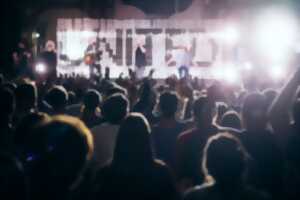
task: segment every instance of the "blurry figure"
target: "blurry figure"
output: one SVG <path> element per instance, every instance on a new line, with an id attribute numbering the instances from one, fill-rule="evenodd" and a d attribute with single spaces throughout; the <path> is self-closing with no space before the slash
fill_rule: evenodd
<path id="1" fill-rule="evenodd" d="M 66 90 L 63 86 L 54 86 L 47 92 L 46 97 L 46 102 L 51 106 L 50 109 L 51 109 L 50 114 L 54 115 L 61 114 L 65 114 L 66 112 L 66 108 L 68 100 L 68 94 Z"/>
<path id="2" fill-rule="evenodd" d="M 40 57 L 40 61 L 47 67 L 47 72 L 46 72 L 48 77 L 48 81 L 52 82 L 55 81 L 55 80 L 57 76 L 57 69 L 56 71 L 57 65 L 57 58 L 56 47 L 54 41 L 48 40 L 45 46 L 45 51 L 41 53 Z"/>
<path id="3" fill-rule="evenodd" d="M 35 128 L 34 134 L 26 152 L 27 158 L 24 166 L 29 175 L 30 179 L 31 192 L 30 197 L 34 200 L 42 199 L 49 200 L 57 199 L 58 200 L 69 199 L 84 180 L 84 174 L 88 166 L 93 154 L 93 138 L 88 128 L 79 120 L 73 117 L 61 116 L 56 116 L 50 121 Z"/>
<path id="4" fill-rule="evenodd" d="M 16 126 L 20 120 L 26 115 L 37 111 L 37 106 L 38 94 L 36 86 L 34 83 L 25 83 L 20 85 L 19 85 L 15 91 L 16 101 L 16 110 L 13 121 Z"/>
<path id="5" fill-rule="evenodd" d="M 146 65 L 147 65 L 146 56 L 146 50 L 144 46 L 140 43 L 139 43 L 135 51 L 135 62 L 137 78 L 140 79 L 144 78 L 144 74 Z"/>
<path id="6" fill-rule="evenodd" d="M 7 155 L 1 154 L 0 155 L 0 199 L 21 200 L 19 199 L 25 200 L 29 200 L 29 188 L 28 181 L 26 178 L 24 170 L 21 164 L 21 163 Z"/>
<path id="7" fill-rule="evenodd" d="M 278 94 L 276 90 L 268 89 L 263 92 L 263 93 L 266 99 L 266 100 L 268 107 L 272 105 L 273 101 L 274 101 Z"/>
<path id="8" fill-rule="evenodd" d="M 178 98 L 176 93 L 166 92 L 160 96 L 159 103 L 159 109 L 161 113 L 160 119 L 158 124 L 154 125 L 153 132 L 153 136 L 155 151 L 157 158 L 162 160 L 168 164 L 174 171 L 176 167 L 175 163 L 176 159 L 176 144 L 177 138 L 185 129 L 185 124 L 181 123 L 176 120 L 175 115 L 177 111 L 178 105 Z"/>
<path id="9" fill-rule="evenodd" d="M 12 55 L 13 62 L 14 74 L 16 77 L 23 76 L 27 76 L 31 77 L 32 73 L 32 69 L 30 69 L 30 60 L 32 56 L 29 49 L 28 48 L 24 41 L 20 41 L 18 44 L 18 46 L 14 51 Z"/>
<path id="10" fill-rule="evenodd" d="M 110 162 L 113 157 L 113 153 L 120 125 L 120 124 L 127 115 L 129 110 L 129 106 L 128 99 L 124 95 L 120 94 L 114 94 L 106 99 L 103 104 L 102 108 L 102 112 L 104 119 L 104 123 L 101 124 L 92 128 L 92 131 L 94 138 L 95 147 L 94 160 L 100 167 Z"/>
<path id="11" fill-rule="evenodd" d="M 268 199 L 267 196 L 248 187 L 243 180 L 244 174 L 247 168 L 247 161 L 249 156 L 239 140 L 235 137 L 227 133 L 222 133 L 210 138 L 204 148 L 204 154 L 202 162 L 202 170 L 207 180 L 200 186 L 195 187 L 186 193 L 184 200 L 197 200 L 201 199 L 205 200 L 218 199 L 222 199 L 226 200 L 232 199 L 255 200 L 259 200 Z"/>
<path id="12" fill-rule="evenodd" d="M 213 124 L 213 116 L 214 104 L 207 96 L 202 96 L 194 102 L 193 109 L 194 120 L 196 125 L 196 127 L 186 131 L 180 134 L 177 141 L 177 173 L 182 189 L 184 190 L 192 186 L 199 185 L 204 181 L 204 177 L 200 170 L 198 170 L 200 167 L 200 158 L 202 157 L 203 149 L 209 137 L 223 131 L 230 131 L 236 134 L 235 130 L 228 129 L 219 127 Z"/>
<path id="13" fill-rule="evenodd" d="M 13 134 L 12 117 L 15 110 L 15 97 L 12 91 L 8 90 L 10 89 L 0 87 L 0 110 L 1 108 L 0 117 L 0 153 L 12 153 L 13 151 Z"/>
<path id="14" fill-rule="evenodd" d="M 141 114 L 131 113 L 124 121 L 121 125 L 118 135 L 112 163 L 101 170 L 100 171 L 97 177 L 96 187 L 94 196 L 105 200 L 110 199 L 119 200 L 124 199 L 128 199 L 139 200 L 137 199 L 150 200 L 154 199 L 161 200 L 171 200 L 179 198 L 174 181 L 166 165 L 154 159 L 151 146 L 150 137 L 150 127 L 146 119 Z"/>
<path id="15" fill-rule="evenodd" d="M 271 131 L 267 129 L 267 107 L 268 107 L 265 96 L 259 93 L 250 93 L 246 98 L 243 106 L 242 115 L 244 127 L 245 129 L 240 136 L 242 142 L 252 157 L 253 161 L 250 166 L 249 173 L 249 183 L 258 189 L 263 190 L 267 192 L 272 195 L 272 198 L 276 198 L 278 199 L 282 198 L 283 190 L 283 170 L 284 165 L 282 152 L 277 144 L 276 139 L 274 135 Z"/>
<path id="16" fill-rule="evenodd" d="M 228 110 L 229 109 L 227 104 L 223 102 L 217 102 L 217 111 L 214 121 L 216 122 L 213 122 L 217 125 L 221 125 L 221 121 L 223 116 Z"/>
<path id="17" fill-rule="evenodd" d="M 15 150 L 19 159 L 23 162 L 24 161 L 26 161 L 26 156 L 25 152 L 28 147 L 30 143 L 34 138 L 34 131 L 37 126 L 41 124 L 43 124 L 49 122 L 51 118 L 46 114 L 44 113 L 34 112 L 36 113 L 30 113 L 22 118 L 23 119 L 19 122 L 17 127 L 15 128 L 14 137 Z"/>
<path id="18" fill-rule="evenodd" d="M 138 112 L 143 114 L 151 124 L 155 124 L 157 121 L 157 117 L 153 115 L 153 110 L 157 102 L 156 95 L 152 89 L 152 88 L 149 81 L 147 80 L 145 80 L 141 86 L 140 91 L 140 97 L 136 104 L 134 106 L 132 110 L 134 112 Z"/>
<path id="19" fill-rule="evenodd" d="M 94 90 L 89 90 L 85 96 L 83 102 L 83 106 L 81 114 L 81 120 L 90 128 L 91 128 L 100 123 L 101 123 L 101 111 L 99 105 L 100 107 L 101 100 L 101 96 L 98 91 Z"/>
<path id="20" fill-rule="evenodd" d="M 68 95 L 69 99 L 68 100 L 68 106 L 73 105 L 77 103 L 77 98 L 76 93 L 72 91 L 68 91 Z"/>
<path id="21" fill-rule="evenodd" d="M 234 111 L 227 111 L 222 117 L 220 125 L 224 127 L 227 127 L 235 129 L 240 130 L 242 129 L 241 120 L 241 119 L 238 113 Z"/>

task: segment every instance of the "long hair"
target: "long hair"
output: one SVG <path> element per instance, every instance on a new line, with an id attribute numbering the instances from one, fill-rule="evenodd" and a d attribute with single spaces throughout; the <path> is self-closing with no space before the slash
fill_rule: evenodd
<path id="1" fill-rule="evenodd" d="M 118 169 L 123 170 L 131 171 L 137 169 L 143 169 L 151 166 L 153 162 L 153 157 L 150 139 L 150 132 L 151 132 L 149 124 L 145 117 L 141 114 L 135 113 L 131 113 L 123 122 L 119 130 L 118 137 L 116 143 L 112 165 Z"/>

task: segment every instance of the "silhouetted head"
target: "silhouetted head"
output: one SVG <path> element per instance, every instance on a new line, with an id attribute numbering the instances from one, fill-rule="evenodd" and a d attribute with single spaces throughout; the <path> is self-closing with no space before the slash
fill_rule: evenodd
<path id="1" fill-rule="evenodd" d="M 92 157 L 93 151 L 93 138 L 88 128 L 79 119 L 67 116 L 57 116 L 36 128 L 30 144 L 26 152 L 27 157 L 26 159 L 25 166 L 30 176 L 32 190 L 34 198 L 44 198 L 49 199 L 58 198 L 65 195 L 77 185 L 88 164 Z"/>
<path id="2" fill-rule="evenodd" d="M 86 109 L 90 110 L 94 110 L 100 105 L 101 101 L 101 96 L 99 92 L 95 90 L 89 90 L 86 94 L 84 98 L 84 105 Z"/>
<path id="3" fill-rule="evenodd" d="M 227 104 L 222 102 L 223 103 L 220 103 L 217 107 L 217 113 L 220 118 L 222 118 L 222 117 L 228 110 L 229 109 Z"/>
<path id="4" fill-rule="evenodd" d="M 68 100 L 68 94 L 64 87 L 60 86 L 55 86 L 49 90 L 46 96 L 47 102 L 52 106 L 53 110 L 57 113 L 63 112 L 67 104 Z"/>
<path id="5" fill-rule="evenodd" d="M 10 118 L 12 115 L 14 111 L 15 107 L 15 97 L 12 91 L 6 88 L 4 88 L 0 87 L 0 110 L 1 108 L 0 116 L 0 123 L 2 122 L 7 123 Z"/>
<path id="6" fill-rule="evenodd" d="M 239 114 L 237 112 L 233 111 L 229 111 L 227 112 L 223 115 L 223 116 L 221 120 L 221 126 L 228 127 L 240 130 L 242 128 L 241 124 L 241 120 Z"/>
<path id="7" fill-rule="evenodd" d="M 294 120 L 294 122 L 298 125 L 300 125 L 300 99 L 297 99 L 294 103 L 293 105 L 292 112 Z"/>
<path id="8" fill-rule="evenodd" d="M 267 103 L 264 95 L 263 95 L 259 93 L 250 93 L 246 98 L 243 106 L 242 111 L 243 122 L 246 129 L 248 130 L 252 129 L 257 130 L 262 130 L 266 128 L 267 122 Z"/>
<path id="9" fill-rule="evenodd" d="M 220 134 L 210 137 L 204 149 L 204 154 L 202 162 L 202 169 L 207 178 L 211 175 L 217 184 L 226 186 L 227 185 L 241 184 L 242 176 L 245 170 L 246 166 L 246 162 L 249 156 L 239 140 L 234 136 L 228 133 L 220 133 Z"/>
<path id="10" fill-rule="evenodd" d="M 193 112 L 195 120 L 198 126 L 208 126 L 212 124 L 213 112 L 214 106 L 209 100 L 206 96 L 202 96 L 195 101 L 193 107 Z"/>
<path id="11" fill-rule="evenodd" d="M 69 91 L 68 94 L 69 99 L 68 100 L 68 105 L 72 105 L 76 103 L 76 101 L 77 97 L 75 92 L 71 91 Z"/>
<path id="12" fill-rule="evenodd" d="M 148 168 L 153 161 L 152 151 L 150 141 L 150 133 L 151 131 L 150 126 L 146 118 L 142 114 L 134 113 L 130 113 L 122 123 L 119 131 L 114 154 L 113 164 L 119 168 L 127 170 L 139 169 L 143 169 L 144 166 Z"/>
<path id="13" fill-rule="evenodd" d="M 164 117 L 169 118 L 174 118 L 177 111 L 178 103 L 178 98 L 176 93 L 170 92 L 165 92 L 160 96 L 159 105 L 160 110 L 163 116 Z"/>
<path id="14" fill-rule="evenodd" d="M 106 120 L 111 123 L 116 124 L 120 123 L 126 116 L 129 110 L 129 103 L 127 98 L 122 94 L 114 94 L 105 100 L 102 107 L 102 112 L 105 119 Z"/>
<path id="15" fill-rule="evenodd" d="M 36 86 L 32 83 L 26 83 L 19 85 L 15 91 L 16 99 L 16 105 L 17 111 L 30 111 L 31 109 L 35 109 L 37 105 L 37 101 L 38 95 Z"/>

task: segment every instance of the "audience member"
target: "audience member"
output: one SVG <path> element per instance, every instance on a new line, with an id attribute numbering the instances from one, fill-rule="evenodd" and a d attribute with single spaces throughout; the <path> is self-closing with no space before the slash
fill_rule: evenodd
<path id="1" fill-rule="evenodd" d="M 205 183 L 200 186 L 195 187 L 186 193 L 184 200 L 207 200 L 222 199 L 226 200 L 232 199 L 255 200 L 259 200 L 268 199 L 267 196 L 262 194 L 247 186 L 243 178 L 247 168 L 247 161 L 249 156 L 245 149 L 237 138 L 230 134 L 226 133 L 221 133 L 210 138 L 204 148 L 204 154 L 202 162 L 202 170 L 206 178 Z"/>
<path id="2" fill-rule="evenodd" d="M 84 178 L 84 174 L 93 155 L 93 139 L 90 132 L 83 122 L 73 117 L 61 116 L 56 116 L 48 122 L 37 127 L 35 131 L 27 152 L 27 158 L 24 166 L 30 177 L 31 199 L 59 199 L 68 199 L 80 185 Z"/>
<path id="3" fill-rule="evenodd" d="M 177 121 L 175 115 L 177 111 L 178 105 L 178 98 L 176 93 L 169 92 L 165 92 L 160 96 L 159 103 L 159 109 L 161 113 L 160 119 L 157 125 L 154 126 L 153 131 L 153 137 L 156 155 L 158 159 L 160 159 L 167 163 L 172 169 L 175 169 L 176 151 L 176 143 L 178 135 L 183 132 L 185 128 L 185 124 Z"/>
<path id="4" fill-rule="evenodd" d="M 175 183 L 166 165 L 159 161 L 155 160 L 152 151 L 150 139 L 150 127 L 146 119 L 141 114 L 131 113 L 124 121 L 121 125 L 118 135 L 112 163 L 100 171 L 97 177 L 97 184 L 95 196 L 96 198 L 107 199 L 141 199 L 148 200 L 152 199 L 163 200 L 179 199 L 179 196 L 176 190 Z"/>
<path id="5" fill-rule="evenodd" d="M 16 125 L 22 118 L 28 114 L 36 111 L 37 110 L 37 106 L 38 96 L 37 89 L 34 83 L 24 83 L 20 85 L 19 85 L 15 91 L 16 101 L 16 115 L 14 115 L 14 124 Z"/>
<path id="6" fill-rule="evenodd" d="M 91 128 L 101 123 L 101 116 L 100 118 L 101 113 L 100 106 L 99 108 L 101 101 L 101 95 L 95 90 L 89 90 L 85 96 L 84 98 L 82 111 L 81 114 L 81 120 L 90 128 Z"/>
<path id="7" fill-rule="evenodd" d="M 94 159 L 98 166 L 102 166 L 110 162 L 113 157 L 113 153 L 119 129 L 121 123 L 128 113 L 129 109 L 129 105 L 128 100 L 123 94 L 114 94 L 106 99 L 103 104 L 102 108 L 102 112 L 104 119 L 104 123 L 101 124 L 92 128 L 92 132 L 94 137 L 95 149 Z"/>

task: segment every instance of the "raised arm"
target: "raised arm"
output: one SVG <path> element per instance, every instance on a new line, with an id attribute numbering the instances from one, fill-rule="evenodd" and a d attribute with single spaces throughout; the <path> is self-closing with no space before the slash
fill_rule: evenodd
<path id="1" fill-rule="evenodd" d="M 290 109 L 292 105 L 294 98 L 295 93 L 300 83 L 300 67 L 292 76 L 283 88 L 282 90 L 271 106 L 269 110 L 269 116 L 270 122 L 275 132 L 280 133 L 282 133 L 287 130 L 288 127 L 290 123 Z"/>

